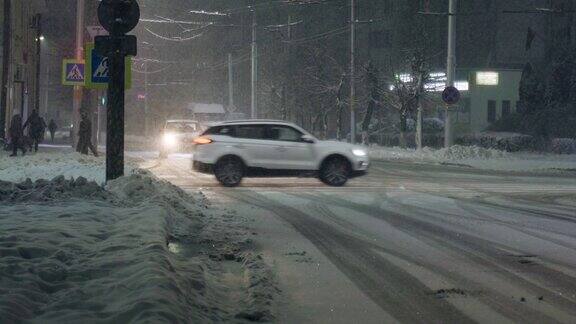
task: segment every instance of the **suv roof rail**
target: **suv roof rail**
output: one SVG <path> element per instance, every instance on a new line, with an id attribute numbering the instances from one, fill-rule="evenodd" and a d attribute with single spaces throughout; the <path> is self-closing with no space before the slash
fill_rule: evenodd
<path id="1" fill-rule="evenodd" d="M 256 123 L 261 122 L 266 122 L 285 123 L 290 123 L 292 122 L 282 120 L 268 119 L 244 119 L 242 120 L 237 120 L 225 121 L 220 124 L 224 124 L 243 123 L 254 122 Z"/>

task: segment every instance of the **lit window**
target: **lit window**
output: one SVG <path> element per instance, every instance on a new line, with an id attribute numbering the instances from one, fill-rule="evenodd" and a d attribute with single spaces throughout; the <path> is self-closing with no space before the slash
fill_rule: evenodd
<path id="1" fill-rule="evenodd" d="M 468 91 L 469 89 L 469 82 L 467 81 L 456 81 L 454 85 L 458 90 L 463 91 Z"/>
<path id="2" fill-rule="evenodd" d="M 477 72 L 476 77 L 476 83 L 479 85 L 487 85 L 494 86 L 499 84 L 499 73 L 497 72 Z"/>
<path id="3" fill-rule="evenodd" d="M 396 78 L 402 82 L 405 83 L 413 82 L 413 77 L 409 74 L 400 74 L 396 75 Z"/>

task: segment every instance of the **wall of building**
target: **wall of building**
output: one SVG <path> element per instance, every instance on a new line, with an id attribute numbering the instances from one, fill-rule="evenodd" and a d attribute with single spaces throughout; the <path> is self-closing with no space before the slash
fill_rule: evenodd
<path id="1" fill-rule="evenodd" d="M 510 102 L 510 113 L 515 112 L 519 98 L 518 89 L 522 72 L 518 70 L 486 70 L 482 71 L 472 72 L 470 76 L 470 88 L 469 92 L 470 104 L 470 132 L 477 132 L 483 131 L 493 123 L 489 121 L 489 101 L 495 101 L 495 120 L 499 120 L 503 114 L 504 101 Z M 477 72 L 491 72 L 498 73 L 498 85 L 485 85 L 477 84 Z"/>
<path id="2" fill-rule="evenodd" d="M 8 127 L 11 119 L 14 114 L 22 114 L 26 117 L 36 106 L 36 100 L 37 82 L 36 67 L 40 59 L 37 53 L 37 38 L 38 14 L 42 13 L 46 8 L 45 0 L 37 0 L 17 1 L 11 0 L 11 20 L 10 24 L 11 28 L 11 51 L 9 59 L 6 110 L 6 125 L 0 125 L 0 127 Z M 6 0 L 2 0 L 0 6 L 2 9 Z"/>

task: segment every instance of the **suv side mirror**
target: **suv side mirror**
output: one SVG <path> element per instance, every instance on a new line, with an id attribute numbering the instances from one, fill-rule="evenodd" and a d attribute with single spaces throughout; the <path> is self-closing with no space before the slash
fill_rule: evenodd
<path id="1" fill-rule="evenodd" d="M 301 141 L 307 143 L 314 144 L 316 142 L 314 138 L 312 136 L 308 135 L 304 135 L 301 137 Z"/>

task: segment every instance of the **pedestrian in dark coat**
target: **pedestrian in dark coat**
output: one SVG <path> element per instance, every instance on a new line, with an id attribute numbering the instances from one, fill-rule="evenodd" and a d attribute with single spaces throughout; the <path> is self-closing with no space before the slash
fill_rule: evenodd
<path id="1" fill-rule="evenodd" d="M 23 144 L 24 130 L 22 124 L 22 120 L 21 115 L 17 114 L 12 117 L 9 133 L 11 141 L 12 151 L 12 156 L 17 156 L 17 151 L 19 148 L 22 152 L 22 155 L 25 155 L 26 150 Z"/>
<path id="2" fill-rule="evenodd" d="M 55 119 L 51 119 L 49 124 L 48 127 L 50 134 L 52 143 L 54 143 L 55 133 L 57 131 L 58 127 L 54 120 Z"/>
<path id="3" fill-rule="evenodd" d="M 37 152 L 39 143 L 42 139 L 44 131 L 46 127 L 45 123 L 38 113 L 37 109 L 33 111 L 24 125 L 24 129 L 29 126 L 28 133 L 33 142 L 35 152 Z"/>
<path id="4" fill-rule="evenodd" d="M 43 142 L 44 142 L 47 126 L 46 122 L 45 122 L 44 118 L 40 117 L 41 123 L 41 134 L 40 141 Z"/>
<path id="5" fill-rule="evenodd" d="M 80 123 L 79 127 L 77 151 L 84 155 L 88 155 L 88 149 L 95 155 L 93 156 L 98 156 L 97 150 L 91 141 L 92 133 L 92 124 L 90 120 L 86 114 L 82 114 Z"/>

